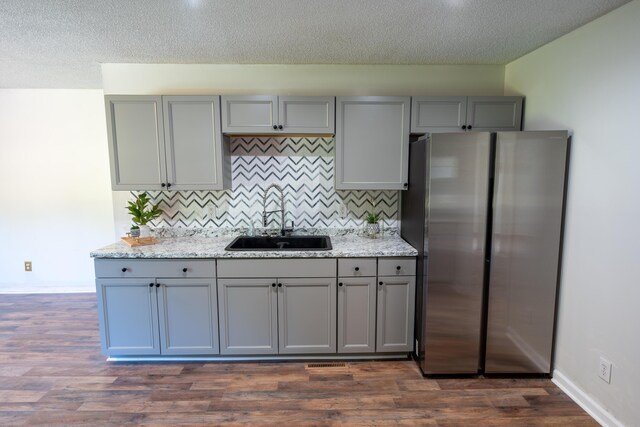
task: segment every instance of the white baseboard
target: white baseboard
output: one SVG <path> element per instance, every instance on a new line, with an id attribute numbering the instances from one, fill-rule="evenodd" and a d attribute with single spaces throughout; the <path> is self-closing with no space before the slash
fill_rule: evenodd
<path id="1" fill-rule="evenodd" d="M 575 384 L 568 377 L 558 370 L 554 370 L 552 381 L 554 383 L 566 394 L 600 424 L 606 427 L 623 427 L 625 426 L 597 402 Z"/>
<path id="2" fill-rule="evenodd" d="M 31 283 L 0 283 L 0 294 L 30 294 L 53 293 L 84 293 L 91 292 L 95 293 L 95 282 L 76 282 L 54 283 L 43 283 L 39 282 L 35 283 Z"/>

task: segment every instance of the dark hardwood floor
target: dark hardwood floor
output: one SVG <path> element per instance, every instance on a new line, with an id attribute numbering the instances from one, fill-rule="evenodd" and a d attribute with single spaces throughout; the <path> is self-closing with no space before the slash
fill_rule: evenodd
<path id="1" fill-rule="evenodd" d="M 595 426 L 599 425 L 548 380 L 534 379 L 498 379 L 424 380 L 412 361 L 347 362 L 345 367 L 311 368 L 304 363 L 110 363 L 100 354 L 95 294 L 41 294 L 37 295 L 0 295 L 0 425 L 199 425 L 278 424 L 282 426 L 366 425 L 491 426 Z"/>

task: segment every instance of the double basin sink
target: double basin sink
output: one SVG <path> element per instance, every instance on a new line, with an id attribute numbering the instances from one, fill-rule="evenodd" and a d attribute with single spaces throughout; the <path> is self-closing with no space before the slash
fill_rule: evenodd
<path id="1" fill-rule="evenodd" d="M 250 236 L 240 236 L 233 240 L 225 249 L 229 251 L 285 251 L 304 250 L 319 251 L 332 249 L 332 245 L 329 236 L 258 236 L 254 237 Z"/>

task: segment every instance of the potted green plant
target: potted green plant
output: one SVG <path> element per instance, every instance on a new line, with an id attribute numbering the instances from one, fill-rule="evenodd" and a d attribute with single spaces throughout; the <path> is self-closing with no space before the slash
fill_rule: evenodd
<path id="1" fill-rule="evenodd" d="M 150 229 L 147 224 L 154 219 L 159 217 L 163 212 L 158 206 L 158 204 L 154 205 L 150 204 L 151 200 L 145 191 L 135 197 L 134 201 L 129 201 L 127 208 L 132 217 L 132 221 L 139 227 L 139 237 L 150 237 Z"/>
<path id="2" fill-rule="evenodd" d="M 366 219 L 366 228 L 365 230 L 368 235 L 375 238 L 380 232 L 379 219 L 380 221 L 380 214 L 372 212 L 368 212 Z"/>

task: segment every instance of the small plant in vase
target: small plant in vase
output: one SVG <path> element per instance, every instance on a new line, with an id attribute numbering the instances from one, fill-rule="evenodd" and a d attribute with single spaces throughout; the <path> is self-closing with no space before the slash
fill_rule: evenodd
<path id="1" fill-rule="evenodd" d="M 132 225 L 130 229 L 130 233 L 131 237 L 137 238 L 140 237 L 140 229 L 138 225 Z"/>
<path id="2" fill-rule="evenodd" d="M 366 218 L 366 226 L 365 231 L 368 236 L 374 238 L 380 233 L 380 225 L 379 227 L 380 214 L 369 212 Z"/>
<path id="3" fill-rule="evenodd" d="M 146 192 L 143 192 L 135 197 L 134 201 L 129 201 L 127 208 L 135 225 L 131 229 L 132 237 L 134 232 L 134 227 L 138 227 L 139 237 L 150 237 L 150 229 L 147 224 L 154 219 L 158 218 L 163 212 L 158 206 L 158 204 L 154 205 L 150 204 L 151 201 Z"/>

